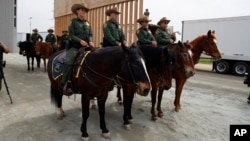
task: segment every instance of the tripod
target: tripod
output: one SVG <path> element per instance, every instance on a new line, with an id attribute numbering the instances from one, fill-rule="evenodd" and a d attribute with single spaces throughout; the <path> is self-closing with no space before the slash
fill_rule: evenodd
<path id="1" fill-rule="evenodd" d="M 2 78 L 4 80 L 4 84 L 5 84 L 6 90 L 8 95 L 8 94 L 12 105 L 13 104 L 12 99 L 10 93 L 9 93 L 8 85 L 7 85 L 6 79 L 5 79 L 4 72 L 3 72 L 3 68 L 4 68 L 6 63 L 4 60 L 3 63 L 0 62 L 1 64 L 0 64 L 0 72 L 2 76 Z M 1 80 L 0 80 L 1 81 Z M 1 82 L 0 83 L 1 83 Z"/>

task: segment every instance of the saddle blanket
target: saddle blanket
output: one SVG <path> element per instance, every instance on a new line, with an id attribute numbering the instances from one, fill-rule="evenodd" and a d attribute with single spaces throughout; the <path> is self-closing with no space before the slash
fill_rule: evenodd
<path id="1" fill-rule="evenodd" d="M 60 53 L 53 59 L 52 64 L 52 77 L 55 81 L 56 80 L 62 76 L 63 75 L 64 65 L 64 60 L 66 55 L 66 51 L 62 51 L 64 52 Z M 74 76 L 77 78 L 78 78 L 80 71 L 80 69 L 85 59 L 90 52 L 91 51 L 87 51 L 85 55 L 81 55 L 81 53 L 77 58 L 77 59 L 74 64 L 73 71 Z"/>

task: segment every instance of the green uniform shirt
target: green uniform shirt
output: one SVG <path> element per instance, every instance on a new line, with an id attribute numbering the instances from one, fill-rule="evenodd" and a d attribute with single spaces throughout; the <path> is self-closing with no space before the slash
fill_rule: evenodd
<path id="1" fill-rule="evenodd" d="M 155 39 L 150 30 L 147 28 L 140 27 L 137 31 L 136 33 L 138 40 L 139 44 L 144 45 L 151 45 L 153 40 L 154 42 L 155 40 Z"/>
<path id="2" fill-rule="evenodd" d="M 106 44 L 103 46 L 117 46 L 118 44 L 123 42 L 126 41 L 125 35 L 122 28 L 118 22 L 115 22 L 111 20 L 107 20 L 103 26 L 103 31 L 104 37 L 103 44 Z"/>
<path id="3" fill-rule="evenodd" d="M 69 26 L 69 36 L 72 42 L 72 46 L 77 48 L 81 48 L 80 41 L 83 40 L 87 42 L 92 42 L 92 32 L 91 27 L 88 21 L 79 19 L 80 18 L 74 18 L 73 20 L 72 18 L 71 24 Z"/>
<path id="4" fill-rule="evenodd" d="M 50 33 L 50 34 L 47 35 L 45 39 L 46 42 L 50 42 L 51 44 L 55 44 L 56 40 L 56 39 L 55 35 Z"/>
<path id="5" fill-rule="evenodd" d="M 41 35 L 37 33 L 32 33 L 31 38 L 32 42 L 35 43 L 38 41 L 39 41 L 40 38 L 40 41 L 43 41 L 43 39 Z"/>
<path id="6" fill-rule="evenodd" d="M 155 37 L 158 44 L 159 45 L 166 45 L 170 44 L 170 39 L 173 39 L 175 42 L 176 38 L 174 36 L 173 37 L 170 31 L 171 30 L 160 28 L 160 27 L 156 30 Z"/>

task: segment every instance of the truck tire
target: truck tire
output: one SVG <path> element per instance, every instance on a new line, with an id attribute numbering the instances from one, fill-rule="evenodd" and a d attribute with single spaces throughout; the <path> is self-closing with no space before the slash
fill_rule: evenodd
<path id="1" fill-rule="evenodd" d="M 233 67 L 233 73 L 239 75 L 244 75 L 247 71 L 249 67 L 249 65 L 247 63 L 243 62 L 237 62 Z"/>
<path id="2" fill-rule="evenodd" d="M 215 63 L 215 70 L 217 73 L 221 73 L 224 74 L 229 72 L 230 68 L 230 64 L 226 61 L 222 60 L 223 61 L 219 61 Z"/>

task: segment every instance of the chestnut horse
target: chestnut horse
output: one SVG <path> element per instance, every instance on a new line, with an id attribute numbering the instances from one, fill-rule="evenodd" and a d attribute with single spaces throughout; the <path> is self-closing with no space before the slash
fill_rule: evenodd
<path id="1" fill-rule="evenodd" d="M 197 64 L 200 57 L 201 53 L 205 52 L 207 54 L 211 56 L 216 60 L 221 58 L 221 55 L 217 47 L 216 42 L 217 37 L 216 39 L 215 31 L 208 30 L 207 35 L 203 35 L 199 36 L 192 41 L 191 40 L 190 44 L 192 47 L 192 55 L 193 61 L 196 65 Z M 175 111 L 177 111 L 177 112 L 181 109 L 180 100 L 182 90 L 185 83 L 188 78 L 178 67 L 173 67 L 172 72 L 172 76 L 175 80 L 176 84 L 175 95 L 174 106 L 175 104 Z M 158 97 L 157 109 L 158 113 L 157 115 L 160 117 L 164 116 L 163 115 L 163 113 L 161 109 L 161 101 L 163 92 L 163 88 L 159 88 Z M 153 110 L 154 105 L 152 105 L 152 119 L 155 120 L 156 120 L 156 115 L 154 109 Z M 153 81 L 152 78 L 151 81 Z"/>
<path id="2" fill-rule="evenodd" d="M 173 44 L 166 47 L 164 48 L 169 50 L 169 52 L 172 52 L 175 60 L 170 62 L 172 63 L 162 64 L 160 66 L 165 68 L 165 70 L 163 71 L 157 71 L 156 67 L 152 67 L 153 65 L 151 64 L 160 64 L 160 59 L 154 59 L 161 56 L 163 56 L 159 54 L 155 56 L 153 56 L 154 51 L 152 50 L 163 48 L 161 47 L 151 47 L 151 49 L 149 52 L 143 45 L 141 48 L 146 60 L 146 64 L 147 68 L 150 78 L 152 87 L 151 96 L 152 107 L 151 109 L 152 119 L 156 121 L 155 106 L 157 93 L 157 89 L 159 94 L 158 97 L 157 110 L 161 112 L 157 115 L 162 117 L 161 104 L 162 94 L 164 89 L 168 89 L 171 88 L 172 83 L 171 85 L 172 73 L 174 71 L 176 71 L 180 73 L 186 77 L 190 77 L 194 75 L 194 65 L 191 53 L 191 47 L 189 43 L 188 42 L 184 43 L 178 42 L 177 44 Z M 125 88 L 128 86 L 123 86 L 124 105 L 126 105 L 125 102 L 128 96 L 132 97 L 134 93 L 133 91 L 127 91 L 132 89 L 130 88 Z M 118 98 L 118 99 L 122 100 L 119 94 L 119 88 L 118 90 L 118 95 L 117 93 Z M 131 118 L 131 111 L 129 111 L 129 118 Z M 165 83 L 161 83 L 163 79 L 165 81 Z M 167 75 L 164 77 L 162 76 Z M 127 124 L 126 121 L 125 124 Z"/>
<path id="3" fill-rule="evenodd" d="M 28 66 L 27 70 L 30 71 L 30 58 L 31 60 L 31 70 L 34 71 L 34 58 L 36 58 L 37 62 L 37 66 L 39 69 L 40 65 L 40 59 L 36 54 L 35 48 L 32 42 L 25 41 L 23 42 L 19 42 L 18 44 L 19 50 L 19 54 L 25 56 L 26 56 L 27 60 L 27 64 Z"/>
<path id="4" fill-rule="evenodd" d="M 80 67 L 79 72 L 79 77 L 75 77 L 75 73 L 71 73 L 72 87 L 75 93 L 82 94 L 82 126 L 81 124 L 82 139 L 87 140 L 89 136 L 87 132 L 87 120 L 89 116 L 89 106 L 91 98 L 96 97 L 99 109 L 100 123 L 100 127 L 102 131 L 103 136 L 105 137 L 109 136 L 109 131 L 106 126 L 105 119 L 105 103 L 108 95 L 108 91 L 115 76 L 124 70 L 128 70 L 126 77 L 132 77 L 138 85 L 137 89 L 139 94 L 146 96 L 151 88 L 149 78 L 146 69 L 143 64 L 143 60 L 141 56 L 138 51 L 137 46 L 133 46 L 129 48 L 122 46 L 124 47 L 109 47 L 105 48 L 97 49 L 85 56 L 84 61 L 78 61 L 83 57 L 82 53 L 76 58 L 76 63 L 74 68 L 78 66 Z M 62 118 L 64 114 L 62 107 L 62 88 L 60 84 L 60 78 L 55 80 L 52 76 L 52 63 L 55 57 L 64 51 L 58 52 L 51 56 L 48 63 L 48 74 L 51 84 L 51 99 L 58 109 L 57 116 L 58 114 L 58 118 Z M 77 63 L 78 62 L 83 62 L 82 65 Z M 75 72 L 75 70 L 72 71 Z"/>
<path id="5" fill-rule="evenodd" d="M 48 58 L 53 54 L 53 50 L 50 44 L 45 42 L 37 41 L 35 45 L 35 50 L 37 55 L 40 55 L 43 60 L 44 64 L 44 72 L 48 71 L 47 70 L 46 59 L 50 59 Z"/>

